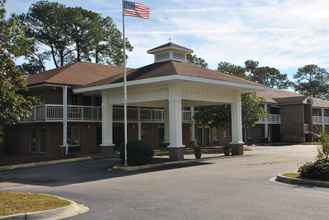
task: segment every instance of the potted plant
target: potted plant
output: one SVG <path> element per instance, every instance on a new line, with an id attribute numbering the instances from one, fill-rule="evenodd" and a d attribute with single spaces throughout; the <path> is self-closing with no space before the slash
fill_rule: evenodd
<path id="1" fill-rule="evenodd" d="M 226 146 L 225 144 L 223 151 L 224 151 L 224 155 L 226 156 L 230 156 L 231 154 L 231 146 L 227 144 Z"/>
<path id="2" fill-rule="evenodd" d="M 195 158 L 197 159 L 201 159 L 202 155 L 201 148 L 201 146 L 200 146 L 193 141 L 192 141 L 190 145 L 191 147 L 192 149 L 193 147 Z"/>

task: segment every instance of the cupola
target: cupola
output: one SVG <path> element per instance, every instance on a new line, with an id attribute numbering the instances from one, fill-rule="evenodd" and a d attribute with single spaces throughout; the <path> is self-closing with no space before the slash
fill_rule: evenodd
<path id="1" fill-rule="evenodd" d="M 194 51 L 190 49 L 171 42 L 170 42 L 168 43 L 167 43 L 149 50 L 147 52 L 154 55 L 154 61 L 155 63 L 160 62 L 173 60 L 174 61 L 187 62 L 187 55 L 192 53 Z"/>

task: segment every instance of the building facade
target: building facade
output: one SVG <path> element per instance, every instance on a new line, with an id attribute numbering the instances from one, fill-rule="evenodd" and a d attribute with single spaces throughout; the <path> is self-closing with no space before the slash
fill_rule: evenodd
<path id="1" fill-rule="evenodd" d="M 264 98 L 264 108 L 269 113 L 267 117 L 258 121 L 255 127 L 246 129 L 244 140 L 249 143 L 282 142 L 301 143 L 318 137 L 321 132 L 329 130 L 329 103 L 323 100 L 307 97 L 291 92 L 264 88 L 252 82 L 195 66 L 187 63 L 186 56 L 192 50 L 172 43 L 168 43 L 147 52 L 154 55 L 154 63 L 128 72 L 128 96 L 130 97 L 128 111 L 128 140 L 142 140 L 156 148 L 169 144 L 173 148 L 187 146 L 193 141 L 203 146 L 220 145 L 231 143 L 242 143 L 241 104 L 240 95 L 245 92 L 255 92 L 259 96 Z M 60 157 L 67 154 L 87 154 L 99 152 L 109 145 L 119 145 L 123 143 L 124 132 L 123 123 L 122 90 L 122 68 L 116 66 L 82 63 L 76 63 L 61 68 L 30 76 L 28 80 L 29 92 L 40 99 L 39 105 L 35 106 L 30 117 L 21 121 L 15 125 L 6 127 L 6 138 L 5 151 L 14 154 L 36 154 L 54 158 Z M 230 104 L 232 112 L 231 123 L 227 128 L 217 129 L 199 125 L 194 121 L 193 116 L 200 106 L 217 105 L 225 103 Z"/>

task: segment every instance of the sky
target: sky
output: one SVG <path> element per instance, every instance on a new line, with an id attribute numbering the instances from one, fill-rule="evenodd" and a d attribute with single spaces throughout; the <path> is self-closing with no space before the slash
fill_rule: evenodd
<path id="1" fill-rule="evenodd" d="M 146 50 L 167 42 L 171 39 L 171 41 L 193 49 L 195 54 L 205 59 L 208 63 L 210 68 L 217 68 L 218 62 L 223 61 L 241 65 L 248 59 L 258 60 L 261 66 L 272 66 L 287 74 L 291 78 L 298 68 L 304 65 L 313 63 L 329 69 L 329 0 L 324 0 L 198 0 L 145 0 L 139 1 L 151 7 L 151 17 L 148 21 L 131 17 L 126 17 L 126 29 L 127 37 L 134 47 L 133 52 L 129 53 L 128 67 L 138 67 L 152 63 L 153 59 L 152 55 L 147 55 Z M 120 30 L 122 25 L 121 14 L 121 0 L 57 0 L 57 2 L 70 6 L 78 6 L 98 12 L 105 16 L 111 16 Z M 26 12 L 30 5 L 36 0 L 7 0 L 6 7 L 8 14 Z"/>

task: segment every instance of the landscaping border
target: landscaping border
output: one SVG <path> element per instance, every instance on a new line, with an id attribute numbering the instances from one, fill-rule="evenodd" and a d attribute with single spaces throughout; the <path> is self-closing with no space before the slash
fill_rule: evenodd
<path id="1" fill-rule="evenodd" d="M 53 195 L 47 194 L 40 194 L 54 197 L 63 200 L 67 201 L 71 204 L 70 205 L 63 207 L 42 211 L 23 213 L 15 214 L 7 216 L 4 216 L 0 217 L 0 220 L 27 220 L 25 219 L 33 220 L 33 219 L 37 220 L 45 219 L 43 220 L 52 219 L 58 219 L 58 220 L 72 217 L 81 214 L 85 213 L 89 211 L 88 207 L 65 198 Z"/>
<path id="2" fill-rule="evenodd" d="M 289 184 L 298 185 L 310 186 L 317 187 L 322 187 L 329 188 L 329 182 L 316 180 L 306 179 L 290 177 L 283 175 L 285 174 L 280 174 L 276 176 L 276 181 L 285 183 Z"/>

